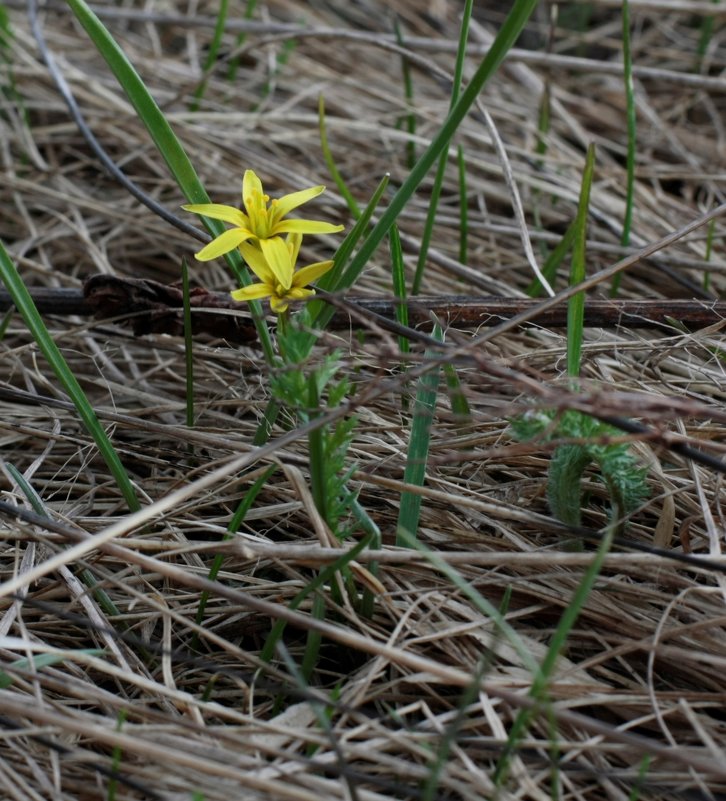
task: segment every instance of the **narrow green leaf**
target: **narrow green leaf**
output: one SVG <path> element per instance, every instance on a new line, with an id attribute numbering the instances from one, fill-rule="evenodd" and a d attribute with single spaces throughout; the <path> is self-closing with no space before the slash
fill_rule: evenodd
<path id="1" fill-rule="evenodd" d="M 437 359 L 436 366 L 426 373 L 420 378 L 414 408 L 404 478 L 405 483 L 420 487 L 424 485 L 430 441 L 432 424 L 439 382 L 440 367 Z M 409 532 L 415 536 L 418 529 L 421 501 L 421 496 L 410 492 L 403 492 L 401 496 L 397 529 Z M 432 333 L 432 337 L 442 342 L 442 332 L 440 326 L 436 324 Z M 437 353 L 427 350 L 424 358 L 436 359 Z M 402 538 L 397 534 L 396 545 L 404 545 Z"/>
<path id="2" fill-rule="evenodd" d="M 336 573 L 342 572 L 363 550 L 369 547 L 373 538 L 373 533 L 369 532 L 352 548 L 345 554 L 323 569 L 313 578 L 306 585 L 292 600 L 289 605 L 289 609 L 293 610 L 298 608 L 303 601 L 313 592 L 332 580 Z M 286 627 L 286 621 L 278 618 L 266 640 L 260 655 L 262 661 L 269 662 L 275 652 L 276 646 Z"/>
<path id="3" fill-rule="evenodd" d="M 622 9 L 622 24 L 623 64 L 625 88 L 626 108 L 627 144 L 626 167 L 626 206 L 620 243 L 624 247 L 629 246 L 634 204 L 635 163 L 636 155 L 636 113 L 634 92 L 632 54 L 630 39 L 630 25 L 629 0 L 623 0 Z M 623 273 L 617 273 L 613 278 L 610 294 L 612 298 L 617 296 Z"/>
<path id="4" fill-rule="evenodd" d="M 227 77 L 230 82 L 234 82 L 240 63 L 240 58 L 237 56 L 230 60 Z M 257 4 L 257 0 L 247 0 L 245 11 L 243 15 L 243 19 L 248 20 L 252 19 Z M 235 50 L 240 50 L 246 39 L 246 31 L 240 31 L 236 40 Z"/>
<path id="5" fill-rule="evenodd" d="M 308 436 L 308 444 L 311 490 L 316 508 L 325 522 L 330 523 L 328 505 L 326 478 L 327 471 L 324 462 L 326 456 L 324 444 L 325 427 L 321 426 L 311 430 Z M 308 393 L 308 408 L 311 420 L 320 414 L 320 399 L 318 389 L 318 377 L 314 370 L 309 374 L 307 383 Z"/>
<path id="6" fill-rule="evenodd" d="M 4 245 L 0 241 L 0 275 L 25 323 L 63 388 L 75 406 L 81 419 L 107 465 L 123 496 L 126 503 L 131 511 L 138 511 L 141 507 L 135 491 L 119 457 L 97 417 L 93 408 L 50 334 Z"/>
<path id="7" fill-rule="evenodd" d="M 541 272 L 550 285 L 554 286 L 558 268 L 569 251 L 575 238 L 576 226 L 576 220 L 573 220 L 561 240 L 547 258 Z M 527 289 L 527 294 L 531 297 L 538 297 L 544 290 L 539 278 L 535 277 Z"/>
<path id="8" fill-rule="evenodd" d="M 453 412 L 459 417 L 471 419 L 471 410 L 468 401 L 464 392 L 454 364 L 447 362 L 443 366 L 449 397 Z"/>
<path id="9" fill-rule="evenodd" d="M 411 294 L 415 295 L 419 293 L 433 233 L 442 186 L 448 158 L 448 150 L 449 142 L 445 142 L 442 147 L 429 201 L 426 221 L 424 225 L 416 268 L 411 290 Z M 469 28 L 473 5 L 473 0 L 466 0 L 463 12 L 458 45 L 454 78 L 451 89 L 450 112 L 454 107 L 460 94 Z"/>
<path id="10" fill-rule="evenodd" d="M 213 35 L 208 47 L 208 52 L 202 68 L 204 74 L 202 79 L 196 88 L 194 93 L 194 97 L 190 105 L 190 111 L 197 111 L 200 105 L 200 101 L 205 93 L 208 79 L 208 74 L 214 66 L 218 55 L 222 39 L 225 29 L 228 11 L 228 0 L 220 0 L 218 12 Z"/>
<path id="11" fill-rule="evenodd" d="M 27 671 L 31 669 L 37 670 L 41 668 L 50 666 L 67 661 L 75 654 L 94 656 L 99 656 L 103 655 L 103 649 L 82 649 L 67 653 L 61 654 L 47 653 L 39 654 L 30 658 L 22 658 L 12 662 L 7 665 L 7 670 Z M 0 669 L 0 689 L 8 689 L 16 679 L 13 675 Z"/>
<path id="12" fill-rule="evenodd" d="M 331 150 L 327 135 L 324 98 L 322 94 L 319 96 L 318 109 L 318 121 L 322 153 L 328 170 L 336 185 L 340 194 L 345 200 L 352 215 L 356 220 L 360 218 L 361 214 L 360 208 L 339 171 Z"/>
<path id="13" fill-rule="evenodd" d="M 415 139 L 416 125 L 415 107 L 413 93 L 413 84 L 409 60 L 404 55 L 401 59 L 402 81 L 406 106 L 409 110 L 403 119 L 409 137 L 406 143 L 406 161 L 408 169 L 411 169 L 415 163 L 416 157 Z M 398 18 L 397 17 L 394 22 L 394 31 L 397 44 L 404 48 L 405 44 Z M 396 127 L 400 127 L 400 121 Z"/>
<path id="14" fill-rule="evenodd" d="M 461 145 L 457 145 L 457 157 L 459 188 L 459 213 L 460 217 L 459 230 L 459 262 L 462 264 L 467 264 L 468 254 L 468 197 L 467 186 L 466 163 Z"/>
<path id="15" fill-rule="evenodd" d="M 529 695 L 539 703 L 536 707 L 520 709 L 510 730 L 507 743 L 495 771 L 494 780 L 500 788 L 507 775 L 512 754 L 516 751 L 517 745 L 525 735 L 531 721 L 547 701 L 548 687 L 557 665 L 557 661 L 577 620 L 589 597 L 611 547 L 614 538 L 616 525 L 614 520 L 605 530 L 594 559 L 588 566 L 571 600 L 566 605 L 550 643 L 547 653 L 539 669 L 534 675 Z"/>
<path id="16" fill-rule="evenodd" d="M 400 236 L 397 225 L 393 224 L 389 233 L 390 253 L 391 257 L 393 289 L 397 301 L 395 309 L 396 320 L 402 325 L 408 327 L 408 312 L 404 262 Z M 398 340 L 401 353 L 409 353 L 410 347 L 409 339 L 401 335 Z"/>
<path id="17" fill-rule="evenodd" d="M 270 465 L 257 479 L 243 497 L 229 524 L 223 541 L 230 539 L 239 529 L 253 503 L 273 473 L 277 469 L 277 465 Z M 196 625 L 202 625 L 204 614 L 210 593 L 206 590 L 201 593 L 195 619 Z M 225 557 L 220 553 L 215 556 L 207 576 L 210 581 L 215 581 L 222 566 Z M 196 647 L 197 638 L 195 633 L 193 641 L 193 651 Z"/>

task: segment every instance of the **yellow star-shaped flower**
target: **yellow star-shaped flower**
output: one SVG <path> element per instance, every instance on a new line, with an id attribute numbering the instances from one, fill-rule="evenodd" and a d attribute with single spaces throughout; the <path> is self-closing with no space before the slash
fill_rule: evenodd
<path id="1" fill-rule="evenodd" d="M 194 255 L 198 261 L 209 261 L 230 252 L 242 244 L 251 240 L 263 241 L 286 233 L 307 234 L 317 234 L 334 233 L 343 230 L 343 226 L 320 221 L 297 219 L 282 219 L 292 210 L 321 194 L 326 188 L 322 185 L 286 195 L 278 199 L 271 199 L 264 192 L 260 178 L 251 170 L 247 170 L 244 175 L 242 189 L 243 211 L 235 207 L 219 204 L 199 204 L 183 205 L 184 209 L 193 213 L 230 223 L 234 226 L 216 238 Z"/>
<path id="2" fill-rule="evenodd" d="M 250 268 L 261 281 L 231 292 L 232 297 L 240 302 L 269 297 L 271 310 L 279 315 L 287 310 L 290 301 L 303 299 L 316 293 L 306 286 L 316 280 L 330 270 L 334 262 L 331 260 L 312 264 L 295 271 L 295 267 L 302 239 L 301 233 L 290 233 L 285 240 L 280 237 L 259 240 L 259 247 L 246 242 L 239 245 L 242 254 Z"/>

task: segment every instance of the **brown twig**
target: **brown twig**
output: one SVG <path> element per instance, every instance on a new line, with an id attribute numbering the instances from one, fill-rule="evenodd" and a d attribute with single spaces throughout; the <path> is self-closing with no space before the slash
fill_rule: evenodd
<path id="1" fill-rule="evenodd" d="M 146 279 L 134 279 L 96 274 L 88 279 L 82 289 L 33 287 L 30 294 L 41 314 L 92 316 L 102 319 L 128 316 L 136 335 L 155 333 L 182 334 L 182 288 Z M 585 306 L 585 325 L 589 327 L 615 327 L 672 329 L 677 326 L 696 331 L 726 321 L 726 302 L 697 300 L 637 300 L 587 299 Z M 411 326 L 425 325 L 433 316 L 454 327 L 491 326 L 525 311 L 536 309 L 540 301 L 527 298 L 440 296 L 433 298 L 419 297 L 408 302 L 409 322 Z M 220 312 L 193 315 L 195 334 L 203 333 L 235 342 L 250 343 L 256 335 L 249 319 L 238 313 L 247 311 L 247 304 L 233 301 L 229 295 L 198 287 L 192 290 L 190 301 L 191 309 Z M 351 316 L 352 307 L 360 314 L 387 320 L 395 318 L 396 301 L 384 298 L 341 298 L 329 297 L 338 307 L 330 326 L 339 329 L 359 324 Z M 561 328 L 567 325 L 567 307 L 565 303 L 532 316 L 530 324 L 550 328 Z M 0 290 L 0 312 L 12 308 L 13 302 L 6 290 Z"/>

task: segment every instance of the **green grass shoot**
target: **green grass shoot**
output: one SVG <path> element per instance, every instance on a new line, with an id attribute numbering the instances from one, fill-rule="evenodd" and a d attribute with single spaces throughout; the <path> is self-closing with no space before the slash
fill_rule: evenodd
<path id="1" fill-rule="evenodd" d="M 437 214 L 439 201 L 448 159 L 449 140 L 441 143 L 441 149 L 431 191 L 427 215 L 422 234 L 417 263 L 411 289 L 411 294 L 416 296 L 420 292 Z M 465 4 L 462 17 L 455 69 L 450 98 L 450 114 L 453 109 L 460 95 L 468 34 L 473 6 L 473 0 L 465 0 Z"/>
<path id="2" fill-rule="evenodd" d="M 399 124 L 403 123 L 409 136 L 406 145 L 406 157 L 408 169 L 412 168 L 416 160 L 416 145 L 415 141 L 416 127 L 416 121 L 413 84 L 409 60 L 403 55 L 401 59 L 402 83 L 406 106 L 410 110 L 404 116 Z M 394 21 L 394 31 L 397 44 L 403 47 L 405 43 L 398 17 Z"/>
<path id="3" fill-rule="evenodd" d="M 208 74 L 214 67 L 217 60 L 226 26 L 228 12 L 229 0 L 219 0 L 219 6 L 212 38 L 209 43 L 207 55 L 202 68 L 203 76 L 201 80 L 194 91 L 194 95 L 189 107 L 191 111 L 197 111 L 199 107 L 207 86 Z"/>
<path id="4" fill-rule="evenodd" d="M 402 325 L 408 327 L 408 317 L 407 294 L 403 253 L 398 227 L 395 223 L 391 228 L 389 234 L 393 287 L 394 295 L 397 301 L 396 310 L 396 320 Z M 409 354 L 410 346 L 409 339 L 400 334 L 398 340 L 399 348 L 402 354 Z"/>
<path id="5" fill-rule="evenodd" d="M 458 144 L 457 149 L 457 160 L 459 187 L 459 252 L 458 256 L 460 264 L 467 264 L 468 258 L 468 229 L 469 225 L 468 216 L 468 199 L 466 169 L 466 163 L 462 146 Z"/>
<path id="6" fill-rule="evenodd" d="M 620 242 L 623 247 L 629 247 L 630 241 L 634 204 L 635 169 L 637 145 L 637 125 L 633 78 L 633 68 L 630 35 L 631 29 L 629 7 L 629 0 L 623 0 L 622 13 L 623 67 L 624 71 L 627 131 L 626 182 L 625 192 L 626 196 L 626 205 Z M 617 296 L 623 273 L 617 273 L 613 279 L 610 293 L 612 297 Z"/>
<path id="7" fill-rule="evenodd" d="M 327 131 L 325 112 L 324 96 L 321 94 L 318 101 L 318 122 L 321 146 L 322 153 L 329 172 L 340 194 L 344 199 L 353 218 L 358 220 L 362 214 L 358 204 L 343 178 L 338 168 L 330 147 Z"/>
<path id="8" fill-rule="evenodd" d="M 404 482 L 421 488 L 424 483 L 431 436 L 431 431 L 439 385 L 440 367 L 437 363 L 420 378 L 413 409 L 404 476 Z M 403 491 L 400 500 L 396 544 L 404 545 L 406 541 L 404 531 L 416 536 L 418 530 L 421 502 L 421 496 L 415 492 Z M 432 333 L 432 338 L 442 341 L 442 330 L 436 324 Z M 435 359 L 438 354 L 428 349 L 423 359 Z"/>
<path id="9" fill-rule="evenodd" d="M 575 227 L 570 276 L 570 286 L 574 286 L 584 281 L 586 276 L 586 265 L 587 227 L 590 192 L 594 173 L 595 153 L 594 144 L 588 147 L 582 182 Z M 584 327 L 584 308 L 585 298 L 584 293 L 580 292 L 573 296 L 568 303 L 567 346 L 567 373 L 572 377 L 579 377 Z"/>

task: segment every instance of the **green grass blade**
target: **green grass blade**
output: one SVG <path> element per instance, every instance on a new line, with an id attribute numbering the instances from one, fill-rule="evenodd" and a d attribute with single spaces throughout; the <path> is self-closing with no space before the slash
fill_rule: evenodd
<path id="1" fill-rule="evenodd" d="M 252 505 L 270 477 L 277 468 L 275 464 L 265 470 L 256 480 L 252 486 L 245 494 L 229 524 L 223 541 L 230 539 L 239 529 Z M 202 625 L 204 614 L 209 597 L 209 592 L 205 590 L 201 594 L 195 618 L 196 625 Z M 209 581 L 215 581 L 222 566 L 224 558 L 223 554 L 216 554 L 209 571 L 208 576 Z M 197 639 L 195 634 L 193 649 L 196 648 Z"/>
<path id="2" fill-rule="evenodd" d="M 206 89 L 208 78 L 208 74 L 214 66 L 218 55 L 223 35 L 225 30 L 228 11 L 228 0 L 220 0 L 220 3 L 212 38 L 209 44 L 207 56 L 203 65 L 203 77 L 195 90 L 193 99 L 189 107 L 191 111 L 197 111 Z"/>
<path id="3" fill-rule="evenodd" d="M 405 483 L 419 487 L 424 485 L 433 417 L 435 410 L 440 373 L 440 367 L 437 360 L 436 366 L 421 377 L 415 400 L 404 478 Z M 404 540 L 400 535 L 401 530 L 416 535 L 420 516 L 421 496 L 410 492 L 403 492 L 400 501 L 396 545 L 404 545 Z M 432 334 L 433 338 L 442 341 L 441 326 L 435 325 Z M 438 355 L 428 349 L 424 358 L 433 359 Z"/>
<path id="4" fill-rule="evenodd" d="M 576 220 L 570 279 L 570 287 L 583 282 L 586 276 L 586 257 L 587 223 L 590 193 L 593 177 L 595 158 L 595 147 L 591 144 L 588 148 L 583 176 Z M 567 366 L 568 376 L 579 377 L 584 326 L 584 312 L 585 296 L 583 291 L 571 297 L 568 303 L 567 344 Z"/>
<path id="5" fill-rule="evenodd" d="M 332 580 L 336 573 L 343 571 L 362 551 L 370 545 L 373 539 L 373 532 L 369 532 L 352 548 L 318 573 L 291 601 L 288 608 L 292 610 L 297 609 L 304 600 L 313 592 Z M 269 662 L 274 655 L 277 643 L 284 632 L 287 624 L 286 620 L 278 619 L 274 625 L 259 656 L 262 661 Z"/>
<path id="6" fill-rule="evenodd" d="M 69 661 L 69 656 L 75 653 L 80 655 L 97 656 L 103 656 L 103 649 L 78 649 L 71 652 L 66 652 L 62 654 L 44 653 L 28 658 L 22 658 L 6 665 L 7 669 L 12 670 L 24 671 L 35 670 L 42 668 Z M 0 669 L 0 691 L 9 688 L 15 680 L 14 676 Z"/>
<path id="7" fill-rule="evenodd" d="M 235 57 L 230 60 L 227 76 L 227 78 L 231 83 L 235 80 L 240 61 L 240 57 Z M 257 0 L 248 0 L 243 17 L 244 20 L 251 20 L 257 4 Z M 235 45 L 235 50 L 239 50 L 243 45 L 246 39 L 246 31 L 241 31 L 237 37 Z"/>
<path id="8" fill-rule="evenodd" d="M 716 220 L 712 219 L 708 224 L 706 240 L 706 246 L 705 261 L 710 262 L 712 257 L 714 240 L 716 229 Z M 706 292 L 710 291 L 710 271 L 704 270 L 703 287 Z"/>
<path id="9" fill-rule="evenodd" d="M 468 83 L 438 133 L 421 156 L 393 198 L 390 204 L 366 238 L 349 266 L 348 271 L 354 278 L 350 286 L 366 266 L 404 207 L 436 161 L 446 149 L 453 135 L 488 80 L 493 76 L 520 34 L 530 16 L 538 4 L 538 0 L 517 0 L 486 55 Z"/>
<path id="10" fill-rule="evenodd" d="M 471 409 L 463 390 L 454 364 L 448 362 L 443 365 L 444 372 L 449 398 L 453 413 L 460 417 L 463 418 L 471 419 Z"/>
<path id="11" fill-rule="evenodd" d="M 330 149 L 327 133 L 324 98 L 322 94 L 319 96 L 318 109 L 318 118 L 321 147 L 322 153 L 328 170 L 336 185 L 340 194 L 346 202 L 352 215 L 356 220 L 360 218 L 361 214 L 360 208 L 339 171 Z"/>
<path id="12" fill-rule="evenodd" d="M 707 51 L 713 35 L 715 20 L 713 16 L 705 16 L 702 20 L 700 34 L 697 49 L 697 55 L 694 67 L 694 72 L 701 72 L 703 69 L 703 60 Z M 712 0 L 712 4 L 716 5 L 721 1 L 719 0 Z"/>
<path id="13" fill-rule="evenodd" d="M 319 659 L 320 648 L 322 641 L 322 635 L 320 631 L 311 628 L 307 633 L 305 650 L 301 667 L 301 672 L 306 681 L 309 681 L 314 671 Z M 325 598 L 320 594 L 316 594 L 313 598 L 312 602 L 311 617 L 316 620 L 325 620 L 326 605 Z"/>
<path id="14" fill-rule="evenodd" d="M 393 287 L 396 299 L 395 316 L 397 321 L 402 325 L 408 327 L 409 320 L 408 315 L 407 297 L 405 275 L 405 268 L 401 243 L 398 227 L 395 223 L 391 228 L 389 236 Z M 410 350 L 410 343 L 406 336 L 399 335 L 398 340 L 400 352 L 406 355 Z"/>
<path id="15" fill-rule="evenodd" d="M 622 13 L 623 66 L 624 72 L 626 107 L 627 144 L 626 167 L 626 206 L 620 243 L 624 247 L 629 247 L 634 204 L 635 160 L 636 156 L 636 114 L 634 93 L 632 55 L 630 39 L 630 25 L 629 0 L 623 0 Z M 610 294 L 612 298 L 617 296 L 623 273 L 617 273 L 613 278 Z"/>
<path id="16" fill-rule="evenodd" d="M 558 268 L 569 251 L 574 241 L 576 229 L 576 220 L 573 220 L 562 238 L 555 248 L 550 254 L 546 260 L 541 271 L 543 276 L 549 282 L 550 286 L 554 286 Z M 538 277 L 535 277 L 527 289 L 527 294 L 531 297 L 536 297 L 540 296 L 544 288 Z"/>
<path id="17" fill-rule="evenodd" d="M 326 426 L 319 426 L 312 429 L 308 436 L 308 445 L 311 491 L 316 508 L 325 522 L 330 524 L 330 518 L 328 506 L 328 495 L 326 483 L 325 448 L 324 440 L 326 433 Z M 311 420 L 320 415 L 320 399 L 318 389 L 318 377 L 313 370 L 308 377 L 308 408 Z"/>
<path id="18" fill-rule="evenodd" d="M 100 20 L 84 0 L 67 0 L 69 6 L 106 62 L 125 92 L 141 120 L 147 128 L 155 144 L 188 201 L 192 203 L 208 203 L 209 199 L 189 159 L 174 132 L 133 66 L 124 53 Z M 224 229 L 220 223 L 218 229 L 219 234 Z"/>
<path id="19" fill-rule="evenodd" d="M 492 621 L 497 630 L 512 647 L 521 661 L 523 666 L 535 676 L 541 668 L 535 660 L 527 643 L 519 634 L 506 620 L 502 612 L 487 599 L 460 574 L 456 569 L 418 540 L 409 531 L 400 531 L 402 544 L 418 551 L 431 564 L 455 586 L 462 596 L 467 598 L 480 613 L 484 619 Z"/>
<path id="20" fill-rule="evenodd" d="M 460 144 L 457 148 L 457 159 L 459 190 L 459 212 L 460 216 L 459 235 L 459 262 L 462 264 L 467 264 L 468 254 L 468 197 L 467 186 L 466 165 L 462 148 Z"/>
<path id="21" fill-rule="evenodd" d="M 335 267 L 318 282 L 321 289 L 331 292 L 339 291 L 349 288 L 357 278 L 357 274 L 348 270 L 351 255 L 369 225 L 374 212 L 381 200 L 389 181 L 389 176 L 385 175 L 380 182 L 358 220 L 344 240 L 335 255 Z M 323 330 L 335 313 L 335 308 L 330 304 L 317 300 L 307 303 L 306 311 L 313 327 Z M 308 339 L 308 347 L 311 347 L 315 339 L 311 334 Z"/>
<path id="22" fill-rule="evenodd" d="M 628 801 L 639 801 L 640 797 L 651 762 L 653 758 L 651 755 L 647 754 L 642 757 L 636 781 L 629 794 Z"/>
<path id="23" fill-rule="evenodd" d="M 139 511 L 141 506 L 124 466 L 99 421 L 92 406 L 47 329 L 43 320 L 3 244 L 0 241 L 0 275 L 25 323 L 63 388 L 73 403 L 86 429 L 93 439 L 102 457 L 106 463 L 130 511 Z"/>
<path id="24" fill-rule="evenodd" d="M 534 675 L 529 695 L 539 703 L 533 708 L 524 708 L 520 710 L 511 728 L 507 744 L 495 771 L 494 780 L 499 787 L 506 778 L 511 757 L 519 742 L 526 733 L 529 724 L 546 700 L 548 684 L 557 665 L 557 661 L 571 631 L 590 595 L 612 545 L 616 529 L 616 519 L 606 528 L 594 559 L 587 568 L 571 601 L 565 608 L 552 638 L 547 652 L 538 671 Z"/>
<path id="25" fill-rule="evenodd" d="M 209 198 L 190 160 L 159 107 L 129 60 L 100 20 L 84 0 L 68 0 L 69 6 L 108 65 L 132 104 L 185 197 L 191 203 L 209 203 Z M 261 347 L 269 364 L 274 361 L 274 349 L 259 301 L 252 301 L 249 306 L 257 329 Z M 225 258 L 237 281 L 242 285 L 247 285 L 250 280 L 239 252 L 235 249 L 227 254 Z M 225 230 L 223 222 L 202 218 L 209 232 L 215 237 Z"/>
<path id="26" fill-rule="evenodd" d="M 403 119 L 409 137 L 406 143 L 406 159 L 408 169 L 411 169 L 415 163 L 416 157 L 415 138 L 416 128 L 416 118 L 414 110 L 413 84 L 409 60 L 404 56 L 401 60 L 402 79 L 404 94 L 406 105 L 409 111 Z M 396 18 L 394 22 L 394 30 L 396 41 L 399 46 L 404 47 L 405 44 L 398 19 Z M 400 127 L 400 123 L 396 127 Z"/>
<path id="27" fill-rule="evenodd" d="M 423 277 L 433 232 L 443 181 L 448 159 L 448 141 L 442 148 L 431 192 L 426 220 L 424 226 L 415 273 L 410 294 L 415 295 L 419 293 Z M 455 72 L 451 90 L 450 113 L 455 105 L 460 93 L 469 27 L 473 5 L 473 0 L 466 0 L 462 18 L 455 68 Z"/>
<path id="28" fill-rule="evenodd" d="M 123 752 L 119 745 L 114 745 L 112 753 L 111 769 L 112 775 L 109 781 L 107 795 L 107 801 L 115 801 L 118 783 L 116 776 L 120 770 Z M 123 708 L 117 712 L 116 732 L 121 732 L 127 716 L 127 710 Z"/>

